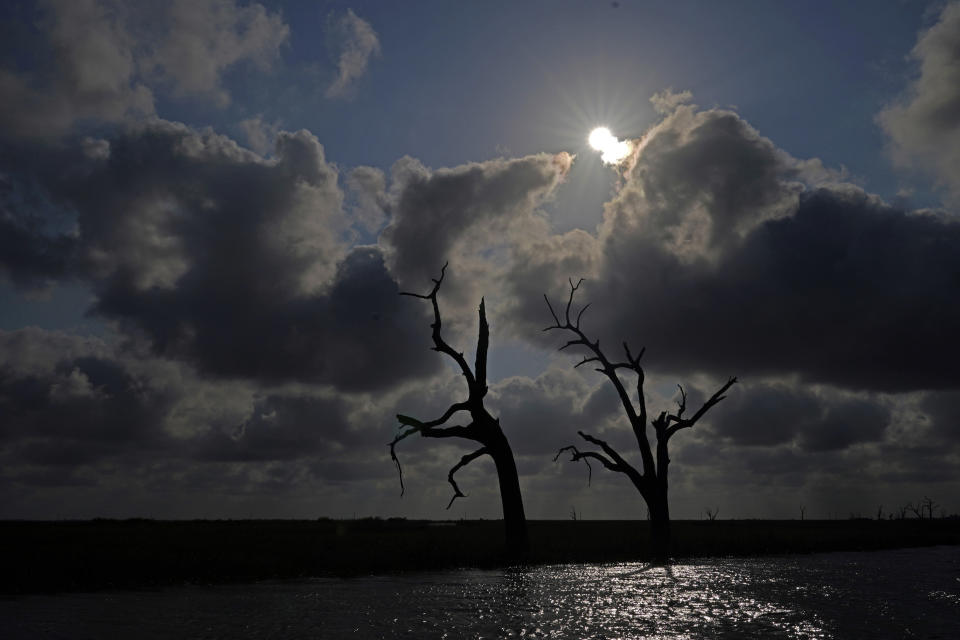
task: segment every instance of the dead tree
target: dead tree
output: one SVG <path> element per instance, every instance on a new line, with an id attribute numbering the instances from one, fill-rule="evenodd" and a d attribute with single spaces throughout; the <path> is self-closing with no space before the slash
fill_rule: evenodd
<path id="1" fill-rule="evenodd" d="M 711 508 L 707 507 L 705 510 L 705 514 L 709 521 L 714 521 L 718 518 L 719 508 L 717 507 Z"/>
<path id="2" fill-rule="evenodd" d="M 905 507 L 905 509 L 911 512 L 919 519 L 923 520 L 923 508 L 921 503 L 916 506 L 915 507 L 911 501 Z"/>
<path id="3" fill-rule="evenodd" d="M 679 385 L 680 397 L 676 413 L 664 411 L 650 421 L 656 438 L 656 450 L 652 450 L 648 435 L 648 418 L 643 389 L 645 374 L 640 362 L 645 351 L 644 347 L 634 356 L 627 343 L 622 342 L 626 361 L 613 361 L 601 350 L 599 340 L 590 340 L 581 329 L 581 319 L 589 304 L 582 307 L 572 320 L 571 312 L 574 296 L 582 281 L 574 284 L 571 278 L 569 295 L 562 322 L 546 295 L 543 295 L 555 323 L 543 331 L 560 330 L 573 335 L 559 350 L 581 346 L 588 352 L 574 368 L 594 362 L 596 371 L 606 376 L 614 387 L 634 433 L 643 465 L 639 470 L 629 463 L 606 442 L 582 431 L 577 432 L 585 441 L 599 448 L 601 452 L 580 450 L 572 444 L 559 450 L 555 460 L 566 450 L 572 453 L 571 461 L 584 460 L 592 476 L 591 458 L 609 470 L 626 475 L 641 495 L 647 505 L 651 524 L 653 558 L 664 561 L 670 554 L 670 523 L 668 493 L 669 440 L 679 431 L 693 427 L 712 407 L 725 398 L 724 394 L 737 380 L 732 376 L 692 415 L 685 417 L 687 396 L 683 387 Z M 636 401 L 632 399 L 618 373 L 621 369 L 636 375 Z"/>
<path id="4" fill-rule="evenodd" d="M 466 400 L 452 404 L 440 417 L 429 421 L 423 421 L 401 414 L 397 414 L 400 426 L 397 434 L 389 445 L 392 460 L 396 463 L 400 477 L 401 495 L 404 491 L 402 471 L 396 452 L 396 444 L 414 434 L 430 438 L 460 438 L 478 443 L 480 448 L 464 456 L 447 474 L 454 493 L 447 506 L 448 510 L 457 498 L 464 497 L 454 477 L 457 471 L 482 456 L 489 455 L 495 464 L 499 482 L 508 552 L 516 556 L 525 554 L 529 548 L 526 524 L 516 465 L 512 450 L 497 418 L 493 417 L 484 407 L 484 398 L 487 393 L 487 357 L 489 338 L 489 328 L 486 318 L 483 298 L 479 307 L 479 325 L 475 364 L 472 371 L 462 353 L 457 351 L 444 340 L 441 333 L 442 325 L 437 296 L 447 268 L 445 264 L 438 279 L 433 279 L 434 286 L 427 295 L 405 292 L 400 294 L 430 301 L 434 312 L 432 330 L 433 350 L 446 355 L 454 361 L 466 380 L 468 392 Z M 466 412 L 471 420 L 465 425 L 447 425 L 448 421 L 460 412 Z"/>

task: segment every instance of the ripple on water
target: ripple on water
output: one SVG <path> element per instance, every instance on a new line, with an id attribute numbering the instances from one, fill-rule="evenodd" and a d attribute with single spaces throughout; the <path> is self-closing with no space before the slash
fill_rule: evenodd
<path id="1" fill-rule="evenodd" d="M 138 637 L 151 638 L 720 638 L 954 638 L 960 624 L 960 547 L 750 559 L 712 559 L 659 567 L 632 563 L 601 565 L 559 565 L 499 571 L 454 571 L 339 580 L 333 579 L 134 592 L 40 596 L 0 600 L 0 638 Z"/>

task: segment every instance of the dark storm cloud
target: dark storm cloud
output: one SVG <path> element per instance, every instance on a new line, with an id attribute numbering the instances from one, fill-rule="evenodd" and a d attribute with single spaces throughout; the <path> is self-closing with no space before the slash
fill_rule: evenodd
<path id="1" fill-rule="evenodd" d="M 711 430 L 734 445 L 769 446 L 795 442 L 802 450 L 816 452 L 843 449 L 855 444 L 880 441 L 891 419 L 890 411 L 874 398 L 846 397 L 831 391 L 816 392 L 808 388 L 778 383 L 741 386 L 737 394 L 732 394 L 710 417 Z"/>
<path id="2" fill-rule="evenodd" d="M 532 336 L 549 316 L 533 292 L 539 289 L 559 297 L 564 276 L 589 277 L 576 302 L 593 304 L 584 317 L 584 328 L 608 344 L 648 345 L 647 366 L 678 371 L 706 371 L 719 375 L 800 375 L 803 379 L 855 388 L 893 391 L 960 386 L 960 343 L 953 338 L 960 316 L 960 222 L 952 218 L 900 210 L 850 184 L 838 182 L 815 161 L 798 162 L 775 148 L 735 115 L 725 111 L 696 112 L 683 105 L 644 138 L 637 162 L 615 199 L 608 205 L 598 238 L 563 236 L 558 241 L 529 243 L 511 272 L 511 290 L 525 295 L 517 300 L 521 331 Z M 577 264 L 594 269 L 594 273 L 570 272 Z"/>
<path id="3" fill-rule="evenodd" d="M 93 312 L 119 321 L 126 332 L 145 337 L 158 355 L 185 359 L 211 374 L 276 380 L 291 379 L 327 383 L 351 390 L 377 388 L 436 370 L 424 343 L 425 309 L 402 301 L 377 247 L 348 248 L 349 222 L 344 214 L 337 170 L 326 161 L 321 144 L 308 132 L 279 133 L 274 160 L 267 160 L 210 131 L 197 131 L 175 123 L 157 121 L 111 138 L 100 154 L 79 153 L 69 171 L 47 169 L 43 179 L 54 201 L 75 213 L 77 232 L 50 237 L 28 232 L 27 224 L 19 220 L 19 243 L 3 253 L 7 270 L 20 279 L 50 277 L 62 268 L 65 253 L 48 249 L 71 249 L 71 273 L 91 283 L 98 296 Z"/>
<path id="4" fill-rule="evenodd" d="M 737 247 L 724 253 L 715 265 L 704 262 L 687 263 L 647 243 L 645 237 L 610 237 L 598 309 L 619 335 L 654 346 L 656 362 L 669 366 L 723 372 L 800 374 L 807 379 L 857 388 L 900 390 L 958 386 L 960 347 L 951 337 L 960 320 L 960 300 L 953 294 L 960 282 L 960 222 L 899 211 L 852 187 L 806 192 L 791 216 L 765 222 L 753 230 Z"/>
<path id="5" fill-rule="evenodd" d="M 900 101 L 888 107 L 878 115 L 877 120 L 891 139 L 894 158 L 899 164 L 908 167 L 915 163 L 933 172 L 941 183 L 951 190 L 953 199 L 960 198 L 960 3 L 952 2 L 944 6 L 936 24 L 921 34 L 911 55 L 919 64 L 919 76 L 913 81 Z"/>
<path id="6" fill-rule="evenodd" d="M 120 364 L 110 358 L 105 347 L 95 341 L 71 338 L 65 335 L 27 329 L 16 332 L 0 332 L 0 351 L 3 357 L 0 367 L 0 408 L 4 417 L 0 430 L 5 457 L 9 456 L 21 464 L 44 466 L 76 466 L 123 454 L 140 458 L 150 450 L 155 451 L 169 444 L 160 427 L 170 407 L 170 400 L 163 393 L 146 393 L 143 381 L 134 376 Z"/>
<path id="7" fill-rule="evenodd" d="M 68 272 L 68 267 L 75 244 L 74 239 L 63 235 L 50 236 L 42 230 L 43 222 L 30 216 L 14 216 L 4 208 L 0 210 L 0 279 L 6 278 L 19 288 L 29 290 L 45 288 L 54 281 L 63 278 Z"/>
<path id="8" fill-rule="evenodd" d="M 925 413 L 930 421 L 931 428 L 934 435 L 945 440 L 952 442 L 960 442 L 960 391 L 928 393 L 921 404 L 921 408 Z"/>
<path id="9" fill-rule="evenodd" d="M 349 444 L 349 426 L 346 403 L 338 397 L 304 396 L 281 396 L 271 395 L 256 403 L 250 417 L 229 434 L 223 430 L 212 430 L 198 440 L 196 456 L 204 460 L 239 461 L 292 460 L 304 457 L 331 453 L 341 445 Z"/>
<path id="10" fill-rule="evenodd" d="M 445 261 L 451 262 L 440 298 L 447 335 L 458 350 L 473 352 L 479 297 L 486 294 L 494 351 L 505 331 L 554 350 L 564 340 L 539 331 L 550 319 L 541 294 L 565 297 L 566 277 L 588 277 L 576 303 L 592 302 L 583 327 L 619 360 L 621 339 L 647 348 L 648 406 L 654 414 L 672 402 L 660 392 L 691 376 L 691 406 L 719 385 L 703 383 L 712 375 L 742 377 L 726 400 L 675 444 L 675 496 L 695 499 L 715 484 L 803 486 L 811 478 L 890 482 L 947 479 L 956 462 L 960 301 L 960 221 L 901 210 L 847 183 L 816 161 L 794 159 L 730 110 L 694 108 L 689 93 L 659 93 L 653 102 L 662 119 L 639 141 L 597 228 L 555 234 L 543 210 L 571 167 L 572 155 L 547 153 L 432 170 L 405 156 L 388 176 L 372 166 L 341 173 L 310 131 L 282 132 L 275 114 L 240 123 L 256 153 L 217 133 L 159 119 L 154 107 L 170 97 L 229 103 L 225 72 L 240 65 L 269 68 L 289 34 L 282 18 L 255 3 L 214 0 L 163 4 L 63 0 L 44 3 L 37 38 L 52 65 L 0 71 L 0 137 L 0 275 L 22 289 L 45 289 L 69 279 L 92 292 L 109 340 L 30 329 L 0 334 L 0 495 L 57 505 L 58 487 L 98 487 L 90 505 L 120 486 L 147 497 L 190 489 L 206 496 L 270 493 L 268 502 L 326 486 L 325 500 L 383 505 L 398 487 L 386 445 L 399 412 L 432 419 L 464 395 L 462 379 L 430 345 L 430 305 L 397 295 L 399 290 L 424 291 Z M 634 457 L 637 448 L 611 385 L 570 358 L 536 376 L 491 380 L 488 402 L 514 446 L 530 506 L 556 518 L 556 503 L 583 489 L 586 471 L 553 464 L 552 455 L 584 429 Z M 955 3 L 916 46 L 923 73 L 911 93 L 880 117 L 902 157 L 919 158 L 955 184 Z M 346 96 L 380 46 L 371 25 L 347 11 L 338 74 L 327 95 Z M 427 443 L 410 438 L 408 473 L 444 495 L 446 472 L 465 450 L 456 443 Z M 481 499 L 497 506 L 489 461 L 463 471 Z M 597 494 L 598 513 L 622 516 L 621 507 Z M 595 470 L 594 482 L 624 483 L 621 477 Z M 12 485 L 43 490 L 16 494 Z"/>
<path id="11" fill-rule="evenodd" d="M 871 400 L 852 399 L 839 402 L 832 406 L 828 406 L 822 416 L 806 429 L 800 432 L 800 444 L 807 451 L 815 452 L 842 449 L 861 442 L 872 442 L 881 440 L 885 429 L 890 421 L 890 412 L 884 407 Z"/>
<path id="12" fill-rule="evenodd" d="M 314 476 L 334 462 L 343 466 L 358 465 L 354 475 L 370 472 L 380 478 L 392 470 L 383 444 L 388 436 L 381 430 L 394 407 L 364 402 L 307 386 L 263 392 L 252 386 L 200 378 L 184 365 L 129 352 L 96 339 L 30 328 L 0 334 L 0 481 L 33 487 L 111 484 L 117 477 L 160 486 L 168 484 L 190 488 L 195 479 L 205 477 L 220 490 L 236 481 L 262 489 L 290 480 L 292 484 Z M 372 468 L 370 451 L 375 448 L 381 469 Z M 287 464 L 285 474 L 277 475 L 273 463 Z M 363 419 L 354 418 L 360 408 Z"/>
<path id="13" fill-rule="evenodd" d="M 822 411 L 816 396 L 808 391 L 785 385 L 755 385 L 746 389 L 742 387 L 724 402 L 722 407 L 717 409 L 711 417 L 711 424 L 716 434 L 738 444 L 770 446 L 789 442 L 820 418 Z"/>
<path id="14" fill-rule="evenodd" d="M 88 278 L 98 295 L 95 313 L 121 321 L 126 333 L 142 332 L 158 354 L 185 359 L 212 373 L 274 380 L 295 379 L 329 383 L 350 390 L 378 388 L 436 370 L 424 344 L 427 308 L 399 298 L 393 279 L 414 273 L 418 289 L 430 280 L 466 233 L 478 234 L 477 252 L 486 251 L 508 227 L 530 219 L 534 207 L 552 192 L 569 166 L 569 157 L 543 154 L 513 161 L 499 160 L 431 173 L 410 159 L 395 174 L 396 203 L 392 223 L 381 240 L 395 266 L 389 275 L 377 247 L 348 248 L 351 222 L 344 213 L 337 170 L 326 161 L 321 144 L 308 132 L 278 134 L 274 159 L 266 160 L 223 136 L 159 120 L 84 147 L 70 163 L 61 158 L 54 168 L 40 167 L 52 199 L 75 214 L 78 233 L 34 241 L 65 243 L 75 254 L 70 273 Z M 376 172 L 356 169 L 348 180 L 362 208 L 377 207 L 386 198 Z M 32 255 L 49 255 L 35 242 L 17 248 L 27 256 L 6 255 L 4 261 L 20 265 L 16 275 L 27 279 Z M 453 268 L 454 277 L 468 278 L 470 270 Z M 454 286 L 453 296 L 470 297 L 470 293 Z"/>
<path id="15" fill-rule="evenodd" d="M 489 399 L 489 408 L 500 420 L 516 454 L 520 456 L 540 456 L 543 463 L 549 462 L 551 456 L 562 446 L 575 438 L 578 430 L 595 432 L 603 427 L 607 420 L 618 415 L 619 401 L 609 383 L 591 387 L 589 382 L 570 370 L 551 368 L 535 378 L 519 377 L 508 378 L 492 387 Z"/>

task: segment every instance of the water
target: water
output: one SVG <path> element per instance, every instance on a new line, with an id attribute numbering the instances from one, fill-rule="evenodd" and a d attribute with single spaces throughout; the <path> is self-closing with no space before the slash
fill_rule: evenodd
<path id="1" fill-rule="evenodd" d="M 960 638 L 960 546 L 920 549 L 862 553 L 839 553 L 771 558 L 698 560 L 659 568 L 637 563 L 606 565 L 558 565 L 511 570 L 467 570 L 347 579 L 323 579 L 209 587 L 185 587 L 146 591 L 20 597 L 0 600 L 0 638 L 714 638 Z"/>

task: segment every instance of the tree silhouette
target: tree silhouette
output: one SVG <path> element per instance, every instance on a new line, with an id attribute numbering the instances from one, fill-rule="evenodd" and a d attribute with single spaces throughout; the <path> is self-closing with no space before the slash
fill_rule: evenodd
<path id="1" fill-rule="evenodd" d="M 487 357 L 489 338 L 489 327 L 486 319 L 484 299 L 480 301 L 478 337 L 474 369 L 471 370 L 462 352 L 458 352 L 444 340 L 441 333 L 442 325 L 437 296 L 447 268 L 445 264 L 431 291 L 425 295 L 407 292 L 400 294 L 431 301 L 434 313 L 432 331 L 433 349 L 448 356 L 456 363 L 467 383 L 468 395 L 466 400 L 451 405 L 439 418 L 425 422 L 402 414 L 396 414 L 401 425 L 398 433 L 389 445 L 392 460 L 396 463 L 400 477 L 401 495 L 404 491 L 402 471 L 396 452 L 396 444 L 414 434 L 431 438 L 446 438 L 455 437 L 473 441 L 481 445 L 479 449 L 462 457 L 449 471 L 448 480 L 454 492 L 446 509 L 459 497 L 464 497 L 454 477 L 457 471 L 482 456 L 488 455 L 493 459 L 498 477 L 502 504 L 507 549 L 512 555 L 521 556 L 529 550 L 527 530 L 517 470 L 512 450 L 497 418 L 493 417 L 484 406 L 484 398 L 487 393 Z M 458 412 L 467 412 L 471 418 L 469 424 L 447 426 L 447 422 Z"/>
<path id="2" fill-rule="evenodd" d="M 704 414 L 724 398 L 724 394 L 737 380 L 732 376 L 691 416 L 685 418 L 687 394 L 679 384 L 680 398 L 675 414 L 664 411 L 650 422 L 656 437 L 656 451 L 652 450 L 647 433 L 648 418 L 643 389 L 645 374 L 640 362 L 645 351 L 643 347 L 634 357 L 627 343 L 623 342 L 626 362 L 611 361 L 600 348 L 599 340 L 590 340 L 580 328 L 581 319 L 589 304 L 580 308 L 575 320 L 571 320 L 571 309 L 575 293 L 583 281 L 574 284 L 571 278 L 569 295 L 562 322 L 545 294 L 544 297 L 555 323 L 543 331 L 562 330 L 574 335 L 560 350 L 578 346 L 584 348 L 589 352 L 575 367 L 595 362 L 595 370 L 605 375 L 614 387 L 635 435 L 642 461 L 642 468 L 637 470 L 606 442 L 582 431 L 578 431 L 581 438 L 603 451 L 581 451 L 574 445 L 560 448 L 554 461 L 566 450 L 572 453 L 571 461 L 584 460 L 592 477 L 591 459 L 598 461 L 607 469 L 626 475 L 647 503 L 652 533 L 652 552 L 654 559 L 663 561 L 670 555 L 670 522 L 668 496 L 669 441 L 677 432 L 694 426 Z M 621 369 L 637 375 L 635 405 L 618 373 Z"/>

